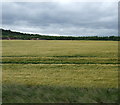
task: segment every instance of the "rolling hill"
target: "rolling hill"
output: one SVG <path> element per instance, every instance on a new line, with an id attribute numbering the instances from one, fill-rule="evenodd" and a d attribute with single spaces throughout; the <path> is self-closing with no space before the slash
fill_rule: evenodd
<path id="1" fill-rule="evenodd" d="M 7 40 L 107 40 L 120 41 L 120 36 L 83 36 L 79 37 L 67 36 L 52 36 L 46 35 L 32 34 L 25 33 L 15 32 L 10 30 L 0 29 L 1 32 L 2 30 L 2 36 L 1 34 L 0 39 Z"/>

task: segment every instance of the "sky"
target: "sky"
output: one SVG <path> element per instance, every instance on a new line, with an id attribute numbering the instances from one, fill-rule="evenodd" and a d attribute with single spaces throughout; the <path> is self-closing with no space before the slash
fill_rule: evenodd
<path id="1" fill-rule="evenodd" d="M 21 32 L 30 33 L 36 33 L 44 35 L 63 36 L 107 36 L 118 35 L 118 3 L 116 2 L 71 2 L 67 1 L 65 2 L 61 1 L 57 2 L 3 2 L 2 5 L 2 28 Z"/>

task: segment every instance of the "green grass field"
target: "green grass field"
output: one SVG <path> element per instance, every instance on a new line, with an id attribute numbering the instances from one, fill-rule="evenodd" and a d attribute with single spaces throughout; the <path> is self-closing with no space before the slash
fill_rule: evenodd
<path id="1" fill-rule="evenodd" d="M 42 102 L 49 103 L 61 103 L 59 102 L 66 103 L 74 102 L 85 103 L 116 103 L 118 99 L 118 41 L 69 41 L 71 40 L 66 41 L 56 40 L 58 41 L 50 40 L 3 40 L 2 43 L 2 59 L 3 81 L 3 103 L 44 103 Z"/>

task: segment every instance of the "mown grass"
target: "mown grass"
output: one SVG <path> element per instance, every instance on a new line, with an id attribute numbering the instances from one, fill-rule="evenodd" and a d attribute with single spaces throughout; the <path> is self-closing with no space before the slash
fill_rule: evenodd
<path id="1" fill-rule="evenodd" d="M 7 63 L 22 64 L 117 64 L 118 62 L 117 58 L 108 58 L 92 57 L 3 57 L 2 61 L 3 63 Z"/>
<path id="2" fill-rule="evenodd" d="M 8 41 L 4 40 L 3 43 L 3 53 L 2 57 L 3 75 L 3 103 L 40 103 L 44 102 L 51 103 L 67 102 L 67 103 L 71 102 L 88 103 L 114 103 L 118 102 L 118 93 L 117 95 L 118 89 L 118 41 L 58 41 L 50 41 L 45 40 L 33 41 L 32 40 L 28 41 L 24 41 L 12 40 Z"/>

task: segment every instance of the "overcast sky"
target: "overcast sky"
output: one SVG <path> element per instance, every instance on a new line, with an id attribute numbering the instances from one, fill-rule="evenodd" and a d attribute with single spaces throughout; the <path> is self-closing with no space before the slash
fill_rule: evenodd
<path id="1" fill-rule="evenodd" d="M 108 35 L 117 35 L 118 33 L 118 3 L 116 2 L 67 2 L 4 2 L 2 5 L 2 28 L 19 31 L 22 32 L 26 32 L 43 34 L 56 35 L 71 35 L 76 36 L 87 35 L 99 35 L 103 36 Z"/>

